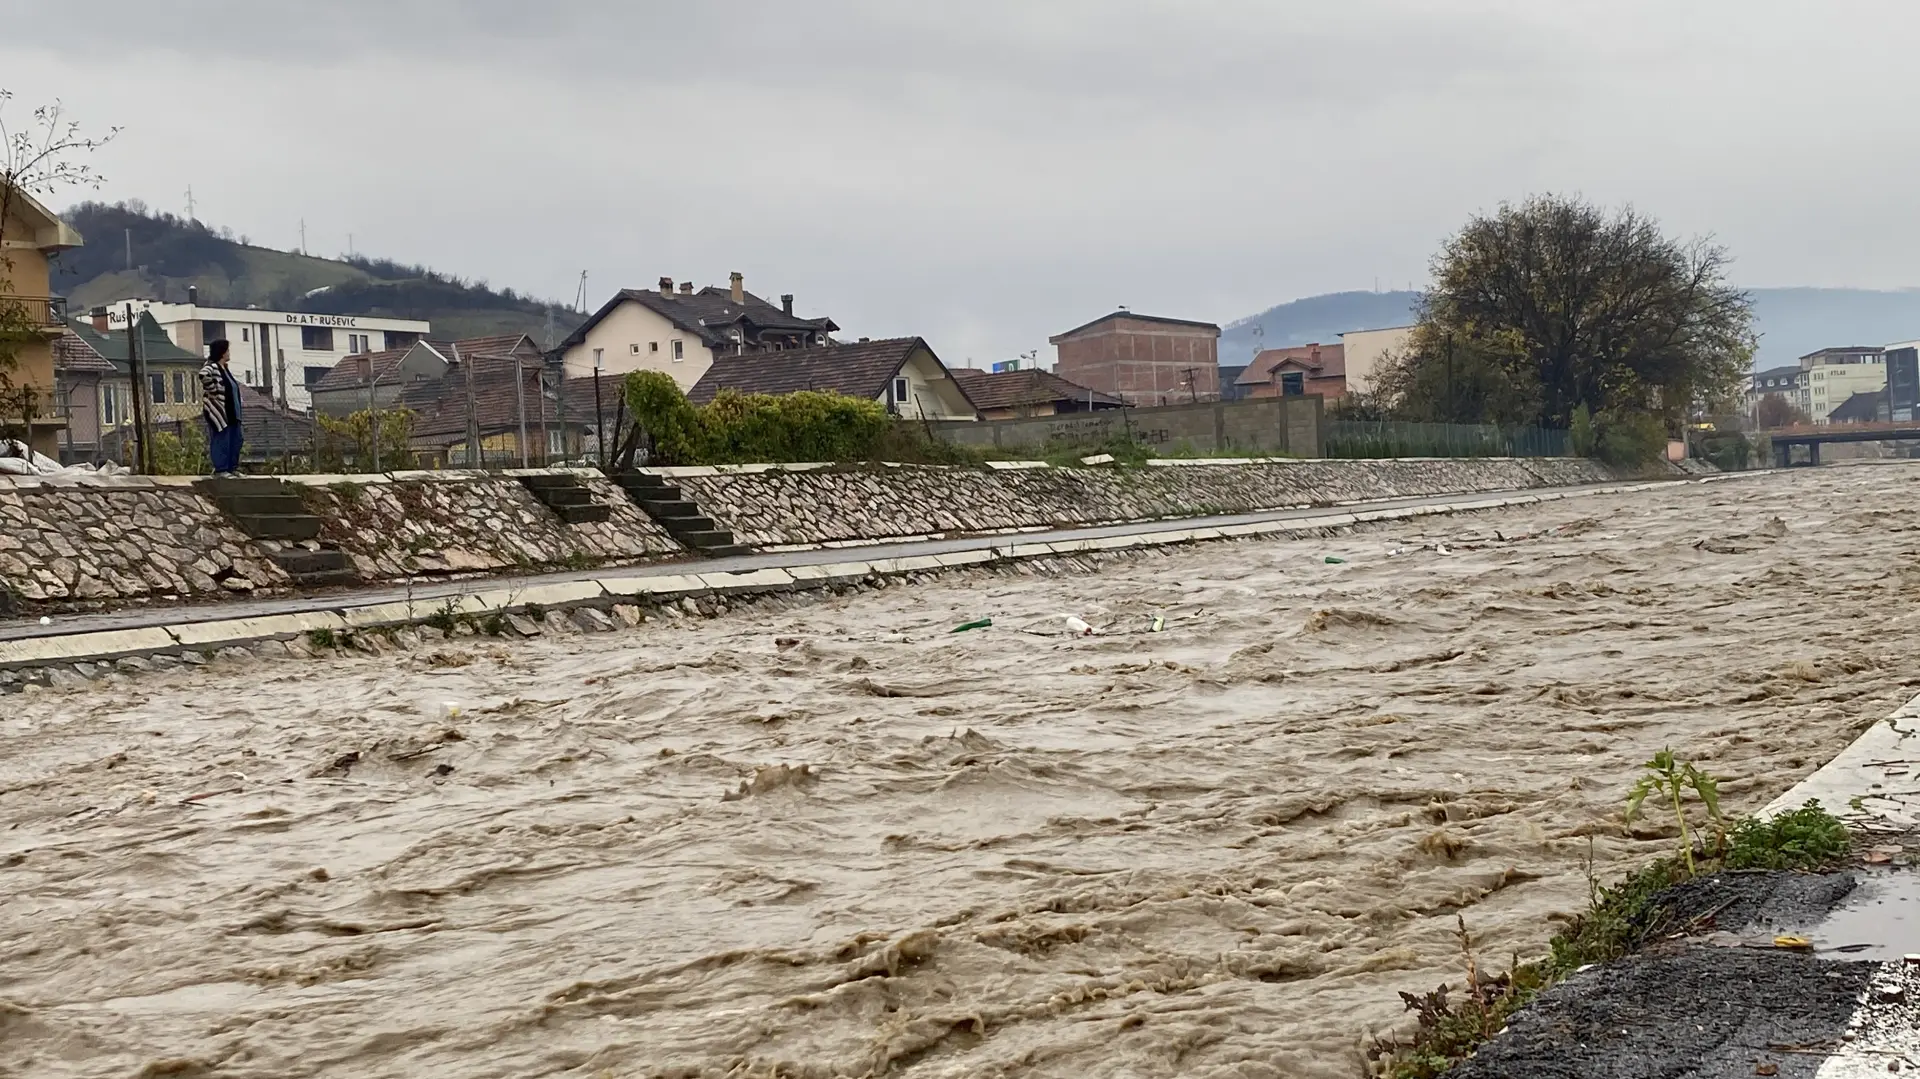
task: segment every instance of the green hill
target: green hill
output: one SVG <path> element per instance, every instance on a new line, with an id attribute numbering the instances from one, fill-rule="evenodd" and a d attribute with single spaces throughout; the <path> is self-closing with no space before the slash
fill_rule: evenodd
<path id="1" fill-rule="evenodd" d="M 460 338 L 521 331 L 544 343 L 550 313 L 556 341 L 585 319 L 570 308 L 419 267 L 370 258 L 327 259 L 252 245 L 199 221 L 148 212 L 138 204 L 81 203 L 62 214 L 88 240 L 85 246 L 61 253 L 54 269 L 53 290 L 68 298 L 71 312 L 130 297 L 185 303 L 189 286 L 196 287 L 200 304 L 323 314 L 343 314 L 429 320 L 437 337 Z"/>

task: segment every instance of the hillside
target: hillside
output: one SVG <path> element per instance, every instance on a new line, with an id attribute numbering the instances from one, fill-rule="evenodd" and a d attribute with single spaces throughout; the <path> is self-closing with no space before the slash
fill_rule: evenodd
<path id="1" fill-rule="evenodd" d="M 1879 345 L 1920 339 L 1920 289 L 1880 290 L 1789 287 L 1750 289 L 1761 344 L 1754 364 L 1758 368 L 1793 364 L 1797 357 L 1830 345 Z M 1229 324 L 1223 331 L 1219 350 L 1221 365 L 1246 364 L 1257 348 L 1335 342 L 1341 332 L 1406 325 L 1414 321 L 1419 294 L 1407 291 L 1334 293 L 1296 300 Z M 1255 335 L 1256 325 L 1265 335 Z"/>
<path id="2" fill-rule="evenodd" d="M 197 288 L 201 304 L 327 314 L 348 314 L 429 320 L 436 336 L 469 337 L 521 331 L 544 343 L 551 311 L 556 338 L 570 332 L 584 317 L 567 308 L 426 269 L 378 259 L 331 260 L 252 245 L 198 221 L 148 213 L 140 205 L 83 203 L 62 214 L 89 243 L 61 254 L 54 270 L 53 291 L 68 297 L 70 311 L 134 297 L 184 303 L 189 285 Z"/>

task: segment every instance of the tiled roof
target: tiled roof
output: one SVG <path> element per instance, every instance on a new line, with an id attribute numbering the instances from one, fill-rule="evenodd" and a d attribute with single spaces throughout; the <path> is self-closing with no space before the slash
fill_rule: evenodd
<path id="1" fill-rule="evenodd" d="M 1077 384 L 1046 371 L 1036 369 L 996 373 L 974 369 L 956 368 L 949 372 L 976 407 L 982 409 L 1007 408 L 1068 400 L 1118 406 L 1123 403 L 1119 399 Z"/>
<path id="2" fill-rule="evenodd" d="M 304 454 L 311 452 L 314 440 L 315 421 L 305 414 L 287 408 L 251 387 L 239 383 L 243 436 L 243 454 L 249 458 L 279 456 L 285 453 Z"/>
<path id="3" fill-rule="evenodd" d="M 539 430 L 543 416 L 550 427 L 562 419 L 556 392 L 541 393 L 542 362 L 512 355 L 469 353 L 462 347 L 462 364 L 451 366 L 441 378 L 412 383 L 402 391 L 397 404 L 414 411 L 413 441 L 442 446 L 463 440 L 467 431 L 467 365 L 472 366 L 474 419 L 483 435 L 518 429 L 522 400 L 529 432 Z M 591 380 L 569 380 L 566 412 L 572 424 L 592 423 Z M 522 389 L 516 394 L 514 376 L 516 364 L 521 371 Z M 575 393 L 575 383 L 582 383 L 580 395 Z M 613 402 L 607 401 L 610 417 Z"/>
<path id="4" fill-rule="evenodd" d="M 807 390 L 827 391 L 868 399 L 878 398 L 915 350 L 926 347 L 923 338 L 907 337 L 809 348 L 759 352 L 719 357 L 687 394 L 696 405 L 710 402 L 723 388 L 751 394 L 781 394 Z"/>
<path id="5" fill-rule="evenodd" d="M 58 371 L 76 374 L 92 373 L 110 375 L 118 373 L 119 369 L 103 358 L 76 333 L 70 332 L 55 340 L 53 348 L 55 367 Z"/>
<path id="6" fill-rule="evenodd" d="M 1345 377 L 1344 344 L 1323 345 L 1312 344 L 1287 348 L 1262 350 L 1240 374 L 1235 384 L 1246 386 L 1264 385 L 1271 382 L 1274 370 L 1291 360 L 1315 378 Z"/>
<path id="7" fill-rule="evenodd" d="M 840 328 L 828 318 L 809 319 L 795 316 L 749 292 L 743 292 L 743 303 L 734 303 L 730 289 L 709 287 L 690 293 L 665 294 L 652 290 L 622 290 L 561 343 L 562 350 L 582 343 L 597 324 L 626 302 L 635 302 L 663 316 L 685 332 L 694 334 L 710 347 L 721 347 L 732 342 L 726 330 L 740 324 L 752 332 L 767 331 L 786 334 L 828 333 Z"/>
<path id="8" fill-rule="evenodd" d="M 1883 391 L 1856 392 L 1828 415 L 1828 423 L 1848 423 L 1873 421 L 1877 419 L 1879 406 L 1885 395 Z"/>
<path id="9" fill-rule="evenodd" d="M 1214 336 L 1218 336 L 1221 328 L 1214 323 L 1159 316 L 1148 315 L 1122 309 L 1101 316 L 1077 327 L 1050 337 L 1050 343 L 1056 343 L 1071 336 L 1081 333 L 1109 320 L 1124 318 L 1144 322 L 1211 330 Z"/>
<path id="10" fill-rule="evenodd" d="M 360 367 L 362 360 L 372 363 L 372 379 L 377 384 L 390 376 L 411 349 L 398 349 L 348 356 L 339 361 L 309 388 L 314 392 L 323 392 L 365 388 L 367 380 Z"/>
<path id="11" fill-rule="evenodd" d="M 143 362 L 170 365 L 189 363 L 198 365 L 205 361 L 200 356 L 173 343 L 150 313 L 142 310 L 135 322 Z M 69 319 L 67 326 L 97 357 L 113 365 L 117 371 L 126 372 L 128 360 L 127 350 L 128 334 L 125 330 L 103 332 L 94 329 L 91 323 L 80 319 Z"/>

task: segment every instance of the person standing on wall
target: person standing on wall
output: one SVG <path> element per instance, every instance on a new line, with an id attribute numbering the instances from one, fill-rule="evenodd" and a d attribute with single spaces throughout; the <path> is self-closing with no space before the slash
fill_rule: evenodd
<path id="1" fill-rule="evenodd" d="M 228 340 L 218 339 L 209 343 L 209 358 L 199 372 L 203 402 L 203 417 L 208 429 L 208 446 L 213 470 L 216 475 L 237 474 L 242 441 L 241 408 L 237 383 L 229 371 L 230 349 Z"/>

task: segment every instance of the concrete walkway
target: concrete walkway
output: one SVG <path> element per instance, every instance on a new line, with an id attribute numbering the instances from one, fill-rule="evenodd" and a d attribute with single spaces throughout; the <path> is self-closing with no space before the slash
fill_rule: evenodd
<path id="1" fill-rule="evenodd" d="M 111 611 L 53 616 L 49 625 L 35 618 L 0 623 L 0 641 L 137 629 L 405 603 L 432 609 L 445 600 L 505 587 L 523 590 L 610 578 L 660 578 L 832 566 L 979 552 L 993 559 L 1064 553 L 1058 547 L 1081 547 L 1088 542 L 1139 539 L 1144 546 L 1165 543 L 1168 532 L 1220 532 L 1220 536 L 1196 535 L 1186 539 L 1221 538 L 1229 534 L 1301 530 L 1437 513 L 1460 512 L 1699 481 L 1697 479 L 1427 496 L 1231 515 L 1135 522 L 1076 528 L 817 548 L 722 558 L 607 567 L 522 576 L 419 580 L 414 583 L 314 591 L 293 595 L 191 604 L 148 605 Z M 1102 549 L 1136 544 L 1100 542 Z"/>

